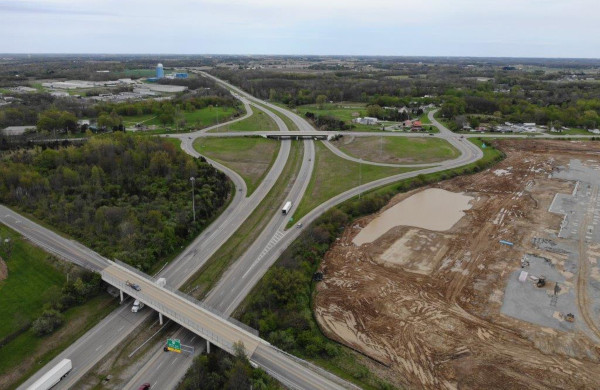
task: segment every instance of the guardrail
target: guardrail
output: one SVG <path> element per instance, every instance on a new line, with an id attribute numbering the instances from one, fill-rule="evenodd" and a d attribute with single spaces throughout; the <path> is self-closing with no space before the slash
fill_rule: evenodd
<path id="1" fill-rule="evenodd" d="M 186 300 L 190 303 L 198 306 L 210 312 L 215 315 L 220 317 L 238 327 L 258 337 L 259 333 L 257 330 L 246 325 L 237 320 L 226 315 L 220 311 L 172 287 L 167 285 L 162 287 Z M 129 265 L 118 260 L 115 260 L 116 263 L 141 277 L 155 283 L 157 282 L 157 278 L 150 276 L 139 270 Z"/>

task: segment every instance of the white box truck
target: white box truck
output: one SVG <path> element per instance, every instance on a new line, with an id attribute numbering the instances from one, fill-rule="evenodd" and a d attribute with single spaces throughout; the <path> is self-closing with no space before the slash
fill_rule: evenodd
<path id="1" fill-rule="evenodd" d="M 283 207 L 282 210 L 282 214 L 288 214 L 291 209 L 292 205 L 292 203 L 291 201 L 287 201 Z"/>
<path id="2" fill-rule="evenodd" d="M 61 380 L 70 372 L 72 368 L 72 361 L 68 359 L 64 359 L 60 362 L 44 375 L 30 386 L 26 390 L 47 390 L 51 388 L 57 384 Z"/>
<path id="3" fill-rule="evenodd" d="M 157 285 L 161 287 L 165 287 L 166 285 L 166 279 L 164 278 L 159 278 L 156 283 L 157 283 Z"/>
<path id="4" fill-rule="evenodd" d="M 144 307 L 144 304 L 138 300 L 136 299 L 133 304 L 132 308 L 131 309 L 132 312 L 136 313 Z"/>

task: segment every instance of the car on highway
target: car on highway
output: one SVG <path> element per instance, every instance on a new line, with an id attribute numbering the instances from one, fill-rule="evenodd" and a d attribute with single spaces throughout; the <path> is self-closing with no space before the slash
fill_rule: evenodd
<path id="1" fill-rule="evenodd" d="M 126 285 L 137 291 L 141 291 L 141 287 L 137 284 L 131 282 L 127 280 L 126 283 Z"/>
<path id="2" fill-rule="evenodd" d="M 147 390 L 151 388 L 151 387 L 150 383 L 145 383 L 141 385 L 138 389 L 139 390 Z"/>

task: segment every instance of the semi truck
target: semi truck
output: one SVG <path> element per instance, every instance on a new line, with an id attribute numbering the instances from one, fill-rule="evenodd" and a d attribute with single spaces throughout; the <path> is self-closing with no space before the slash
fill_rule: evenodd
<path id="1" fill-rule="evenodd" d="M 65 377 L 67 376 L 72 369 L 72 363 L 70 359 L 64 359 L 46 373 L 39 379 L 26 389 L 29 390 L 47 390 L 53 387 Z"/>
<path id="2" fill-rule="evenodd" d="M 137 299 L 136 299 L 133 304 L 132 309 L 131 307 L 131 312 L 137 313 L 140 310 L 144 307 L 144 304 Z"/>
<path id="3" fill-rule="evenodd" d="M 282 214 L 284 214 L 284 215 L 288 214 L 291 209 L 292 205 L 292 203 L 291 201 L 287 201 L 283 207 L 282 210 Z"/>

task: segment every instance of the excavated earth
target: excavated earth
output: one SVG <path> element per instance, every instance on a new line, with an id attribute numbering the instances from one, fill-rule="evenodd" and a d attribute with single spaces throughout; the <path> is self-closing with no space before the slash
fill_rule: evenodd
<path id="1" fill-rule="evenodd" d="M 534 238 L 555 239 L 563 217 L 547 211 L 556 193 L 572 193 L 575 183 L 550 177 L 552 173 L 572 159 L 600 162 L 600 144 L 592 142 L 523 140 L 501 140 L 493 144 L 507 154 L 506 159 L 492 168 L 474 175 L 463 176 L 439 183 L 432 187 L 472 196 L 471 207 L 459 221 L 447 231 L 434 231 L 408 226 L 396 226 L 372 242 L 357 246 L 352 240 L 377 214 L 362 218 L 349 227 L 326 255 L 321 267 L 325 278 L 318 284 L 314 310 L 321 328 L 329 337 L 358 351 L 380 363 L 380 374 L 401 388 L 422 389 L 600 389 L 600 345 L 593 335 L 579 330 L 563 331 L 541 326 L 502 314 L 501 309 L 508 278 L 519 267 L 523 255 L 541 251 L 531 243 Z M 422 190 L 417 190 L 394 197 L 383 211 Z M 514 247 L 500 244 L 502 239 L 514 242 Z"/>

